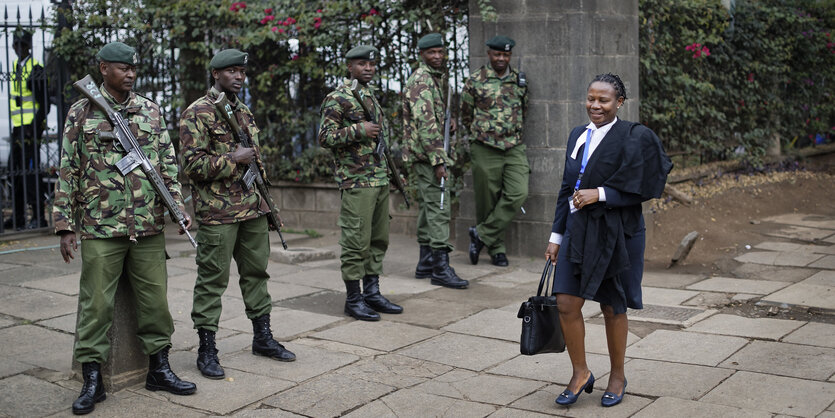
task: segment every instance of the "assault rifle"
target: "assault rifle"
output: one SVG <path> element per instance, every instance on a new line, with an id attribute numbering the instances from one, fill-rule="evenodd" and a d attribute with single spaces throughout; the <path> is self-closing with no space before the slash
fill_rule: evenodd
<path id="1" fill-rule="evenodd" d="M 173 220 L 178 223 L 187 236 L 191 244 L 196 248 L 197 243 L 186 228 L 185 218 L 167 187 L 147 156 L 141 149 L 137 139 L 120 113 L 114 111 L 102 95 L 96 84 L 90 75 L 86 75 L 84 78 L 74 83 L 74 87 L 78 90 L 94 104 L 103 111 L 114 126 L 113 133 L 121 146 L 126 151 L 126 156 L 116 163 L 117 168 L 123 175 L 127 175 L 138 166 L 150 181 L 156 193 L 163 201 Z"/>
<path id="2" fill-rule="evenodd" d="M 452 83 L 448 83 L 448 93 L 447 104 L 445 112 L 444 127 L 444 142 L 443 149 L 446 157 L 449 152 L 451 121 L 451 113 Z M 445 177 L 442 177 L 440 181 L 441 196 L 440 199 L 440 209 L 444 210 L 445 184 Z M 447 167 L 445 161 L 443 164 L 445 173 Z"/>
<path id="3" fill-rule="evenodd" d="M 388 146 L 384 136 L 384 131 L 381 125 L 381 130 L 377 137 L 377 144 L 374 151 L 375 159 L 379 161 L 385 159 L 391 175 L 395 188 L 400 191 L 404 198 L 407 209 L 411 206 L 403 184 L 401 178 L 399 170 L 390 155 Z M 365 114 L 366 120 L 375 123 L 380 123 L 375 121 L 371 113 L 362 99 L 359 94 L 358 87 L 358 79 L 353 79 L 351 83 L 351 91 L 354 97 L 359 103 Z"/>
<path id="4" fill-rule="evenodd" d="M 260 166 L 260 160 L 256 158 L 255 160 L 249 163 L 242 180 L 243 186 L 248 190 L 254 182 L 260 195 L 267 203 L 270 211 L 267 215 L 267 220 L 271 227 L 277 231 L 282 245 L 285 250 L 288 248 L 287 244 L 282 234 L 281 227 L 283 223 L 273 201 L 266 183 L 261 175 Z M 240 145 L 247 148 L 252 148 L 253 144 L 247 132 L 242 129 L 238 123 L 225 92 L 221 92 L 214 104 L 218 112 L 224 120 L 228 123 L 232 130 L 233 135 Z"/>

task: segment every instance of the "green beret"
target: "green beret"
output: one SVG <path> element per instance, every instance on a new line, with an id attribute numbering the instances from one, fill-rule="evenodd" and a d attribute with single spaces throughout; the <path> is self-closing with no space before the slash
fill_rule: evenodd
<path id="1" fill-rule="evenodd" d="M 124 63 L 130 65 L 137 65 L 139 61 L 138 56 L 134 48 L 121 42 L 110 42 L 101 48 L 97 54 L 96 57 L 101 61 L 120 63 Z"/>
<path id="2" fill-rule="evenodd" d="M 377 60 L 379 56 L 379 50 L 374 47 L 366 45 L 361 45 L 353 48 L 346 53 L 345 58 L 348 59 L 358 59 L 373 60 Z"/>
<path id="3" fill-rule="evenodd" d="M 32 45 L 32 33 L 23 29 L 19 27 L 14 31 L 13 38 L 13 43 L 22 43 Z"/>
<path id="4" fill-rule="evenodd" d="M 421 50 L 438 47 L 443 47 L 443 40 L 441 34 L 437 33 L 431 33 L 421 37 L 418 41 L 418 48 Z"/>
<path id="5" fill-rule="evenodd" d="M 232 66 L 246 66 L 248 61 L 248 54 L 236 49 L 227 49 L 219 52 L 210 60 L 210 68 L 215 69 L 221 69 Z"/>
<path id="6" fill-rule="evenodd" d="M 506 36 L 500 35 L 495 36 L 485 43 L 490 48 L 494 50 L 503 51 L 511 51 L 515 44 L 514 40 Z"/>

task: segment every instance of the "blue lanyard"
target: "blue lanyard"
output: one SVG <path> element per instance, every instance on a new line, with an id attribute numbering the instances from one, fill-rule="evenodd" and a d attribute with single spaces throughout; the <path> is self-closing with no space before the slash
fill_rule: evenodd
<path id="1" fill-rule="evenodd" d="M 586 141 L 584 147 L 583 156 L 580 170 L 574 189 L 575 191 L 579 190 L 580 185 L 589 157 L 590 141 L 592 134 L 592 130 L 588 128 L 587 133 Z"/>

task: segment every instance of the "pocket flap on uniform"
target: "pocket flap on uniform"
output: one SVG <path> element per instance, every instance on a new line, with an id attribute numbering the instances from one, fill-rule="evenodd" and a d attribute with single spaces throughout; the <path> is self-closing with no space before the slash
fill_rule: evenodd
<path id="1" fill-rule="evenodd" d="M 337 221 L 337 225 L 344 228 L 351 229 L 359 229 L 361 226 L 361 218 L 359 217 L 344 216 L 340 216 Z"/>
<path id="2" fill-rule="evenodd" d="M 209 233 L 198 233 L 196 238 L 197 244 L 216 245 L 220 245 L 222 238 L 221 234 Z"/>

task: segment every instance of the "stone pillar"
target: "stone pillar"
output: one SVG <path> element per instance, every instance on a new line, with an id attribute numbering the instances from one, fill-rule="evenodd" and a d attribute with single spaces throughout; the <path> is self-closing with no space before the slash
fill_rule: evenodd
<path id="1" fill-rule="evenodd" d="M 146 376 L 148 368 L 148 358 L 141 350 L 139 341 L 136 335 L 138 327 L 136 316 L 136 307 L 134 293 L 126 276 L 120 278 L 115 296 L 113 324 L 107 334 L 111 347 L 108 359 L 101 366 L 102 377 L 107 391 L 112 392 L 143 382 Z M 81 373 L 81 365 L 74 361 L 73 367 L 80 379 Z"/>
<path id="2" fill-rule="evenodd" d="M 620 75 L 626 85 L 628 99 L 617 115 L 623 119 L 637 121 L 639 108 L 638 0 L 557 1 L 553 0 L 490 0 L 499 15 L 497 23 L 482 21 L 476 0 L 470 0 L 470 71 L 487 63 L 485 42 L 494 35 L 503 34 L 516 40 L 511 65 L 517 68 L 521 59 L 529 87 L 529 106 L 525 126 L 524 139 L 531 168 L 528 199 L 524 204 L 525 214 L 519 213 L 507 233 L 507 247 L 509 255 L 540 257 L 544 252 L 550 233 L 557 194 L 561 183 L 567 136 L 573 127 L 589 123 L 584 104 L 588 84 L 595 74 L 610 72 Z M 475 223 L 475 210 L 471 176 L 469 172 L 465 177 L 465 189 L 461 196 L 459 216 L 454 221 L 456 248 L 466 250 L 469 241 L 467 228 Z"/>

